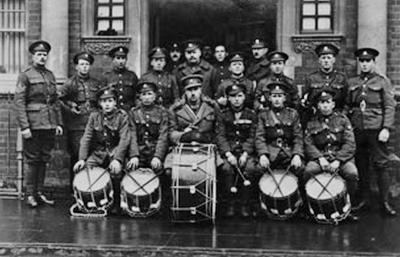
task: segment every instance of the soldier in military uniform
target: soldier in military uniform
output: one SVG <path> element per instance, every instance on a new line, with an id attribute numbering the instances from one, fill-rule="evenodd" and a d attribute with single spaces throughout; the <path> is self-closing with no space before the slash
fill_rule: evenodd
<path id="1" fill-rule="evenodd" d="M 183 95 L 185 91 L 185 87 L 182 83 L 182 79 L 187 76 L 191 74 L 199 74 L 203 76 L 202 89 L 202 93 L 206 96 L 213 98 L 218 86 L 218 78 L 216 69 L 208 62 L 201 58 L 200 42 L 196 40 L 187 40 L 184 45 L 185 62 L 178 66 L 176 73 L 176 80 L 178 83 L 178 87 L 181 95 Z"/>
<path id="2" fill-rule="evenodd" d="M 175 76 L 166 71 L 165 70 L 167 53 L 165 49 L 158 47 L 154 47 L 150 52 L 149 56 L 151 69 L 145 73 L 141 77 L 140 82 L 151 82 L 157 84 L 157 100 L 156 98 L 157 103 L 164 106 L 164 107 L 169 108 L 179 97 L 178 86 L 176 82 Z"/>
<path id="3" fill-rule="evenodd" d="M 290 166 L 291 171 L 297 175 L 302 171 L 304 155 L 303 142 L 303 133 L 299 115 L 296 110 L 289 107 L 285 107 L 284 104 L 287 93 L 289 90 L 287 84 L 280 82 L 273 82 L 268 84 L 270 107 L 261 111 L 258 115 L 258 124 L 256 130 L 255 146 L 259 159 L 260 166 L 265 169 L 285 169 Z"/>
<path id="4" fill-rule="evenodd" d="M 251 199 L 257 199 L 257 194 L 258 190 L 257 185 L 258 180 L 261 174 L 256 168 L 256 164 L 253 157 L 254 151 L 254 142 L 255 130 L 257 122 L 257 115 L 254 111 L 244 106 L 246 95 L 246 85 L 240 84 L 232 84 L 226 88 L 226 94 L 228 97 L 228 106 L 220 114 L 217 121 L 219 128 L 217 139 L 217 143 L 220 153 L 223 158 L 223 165 L 219 167 L 218 180 L 220 200 L 222 204 L 220 209 L 224 211 L 223 216 L 227 217 L 231 217 L 235 216 L 235 195 L 231 194 L 230 189 L 235 186 L 239 186 L 239 196 L 240 212 L 242 217 L 250 217 Z M 243 182 L 234 186 L 235 176 L 238 176 L 237 169 L 241 170 L 247 179 L 251 182 L 251 186 L 242 186 Z"/>
<path id="5" fill-rule="evenodd" d="M 214 60 L 213 65 L 217 71 L 218 80 L 218 84 L 222 83 L 223 82 L 230 77 L 229 65 L 229 61 L 227 61 L 228 57 L 228 53 L 225 46 L 223 45 L 216 45 L 214 49 Z"/>
<path id="6" fill-rule="evenodd" d="M 388 201 L 390 180 L 388 167 L 389 153 L 387 145 L 390 135 L 390 131 L 394 125 L 395 104 L 393 88 L 388 78 L 375 72 L 375 59 L 379 52 L 372 48 L 361 48 L 354 52 L 357 57 L 361 72 L 358 76 L 349 80 L 349 90 L 347 98 L 348 115 L 354 128 L 357 149 L 356 156 L 356 164 L 359 172 L 360 180 L 360 194 L 361 200 L 355 209 L 359 210 L 369 206 L 370 164 L 371 159 L 373 166 L 377 173 L 377 182 L 380 194 L 380 200 L 381 210 L 386 214 L 390 216 L 396 215 L 396 211 L 391 207 Z"/>
<path id="7" fill-rule="evenodd" d="M 270 83 L 279 81 L 288 85 L 288 91 L 285 105 L 292 108 L 297 108 L 299 101 L 299 95 L 297 87 L 294 83 L 294 80 L 288 77 L 284 73 L 285 63 L 289 57 L 286 53 L 277 51 L 273 51 L 267 55 L 267 59 L 270 63 L 270 74 L 265 78 L 261 79 L 257 86 L 255 96 L 256 94 L 256 101 L 255 106 L 258 106 L 262 108 L 265 108 L 268 102 L 268 84 Z"/>
<path id="8" fill-rule="evenodd" d="M 315 95 L 315 99 L 318 110 L 316 114 L 307 124 L 304 141 L 306 155 L 309 160 L 305 168 L 304 175 L 304 181 L 306 182 L 311 178 L 316 175 L 323 172 L 338 173 L 346 180 L 347 189 L 351 199 L 354 199 L 354 194 L 357 188 L 358 174 L 357 169 L 354 163 L 354 157 L 356 150 L 355 140 L 352 126 L 349 120 L 343 113 L 333 111 L 335 107 L 334 96 L 335 92 L 329 89 L 324 89 Z M 357 216 L 350 214 L 347 219 L 358 220 Z"/>
<path id="9" fill-rule="evenodd" d="M 244 75 L 245 68 L 245 64 L 244 53 L 236 52 L 231 54 L 229 58 L 230 66 L 229 64 L 229 69 L 231 76 L 219 85 L 215 97 L 217 101 L 221 108 L 227 106 L 228 101 L 228 97 L 226 95 L 226 88 L 233 84 L 241 84 L 245 85 L 246 89 L 245 93 L 246 95 L 245 102 L 245 106 L 249 108 L 253 109 L 254 102 L 255 96 L 255 90 L 256 82 L 249 79 Z"/>
<path id="10" fill-rule="evenodd" d="M 119 99 L 117 99 L 118 108 L 128 111 L 134 106 L 136 105 L 136 95 L 138 79 L 137 75 L 132 71 L 128 70 L 126 66 L 127 59 L 127 55 L 129 51 L 126 47 L 120 46 L 114 48 L 110 50 L 108 54 L 112 59 L 113 69 L 105 72 L 104 77 L 107 86 L 111 86 L 117 90 L 119 95 Z"/>
<path id="11" fill-rule="evenodd" d="M 168 49 L 169 51 L 169 58 L 167 61 L 166 71 L 171 72 L 169 73 L 175 74 L 175 71 L 178 66 L 182 63 L 182 57 L 181 59 L 182 54 L 179 43 L 173 42 Z"/>
<path id="12" fill-rule="evenodd" d="M 344 107 L 348 88 L 347 76 L 343 73 L 338 71 L 334 66 L 339 49 L 335 46 L 331 44 L 321 44 L 316 47 L 315 51 L 318 56 L 318 60 L 320 67 L 318 70 L 308 75 L 305 81 L 305 84 L 302 102 L 302 122 L 304 126 L 314 115 L 316 111 L 312 104 L 317 93 L 323 89 L 329 89 L 335 92 L 335 104 L 337 110 L 342 111 Z"/>
<path id="13" fill-rule="evenodd" d="M 246 77 L 257 82 L 258 83 L 261 79 L 266 77 L 270 73 L 269 66 L 269 62 L 266 57 L 266 55 L 268 52 L 268 48 L 263 40 L 257 39 L 255 39 L 251 46 L 252 50 L 253 58 L 252 62 L 248 65 L 248 69 L 246 71 Z"/>
<path id="14" fill-rule="evenodd" d="M 210 144 L 211 143 L 215 143 L 215 131 L 217 130 L 216 119 L 219 112 L 218 104 L 214 101 L 202 94 L 202 90 L 203 76 L 196 74 L 190 74 L 182 79 L 182 83 L 185 89 L 185 93 L 181 100 L 172 105 L 170 109 L 170 124 L 169 126 L 170 132 L 169 136 L 172 143 L 176 144 L 181 143 L 190 143 L 194 141 L 200 143 Z"/>
<path id="15" fill-rule="evenodd" d="M 97 103 L 96 94 L 101 87 L 100 82 L 90 76 L 90 68 L 94 61 L 94 57 L 86 52 L 82 52 L 75 55 L 73 59 L 75 65 L 76 73 L 64 83 L 60 90 L 60 98 L 62 102 L 64 122 L 68 140 L 68 150 L 70 155 L 71 173 L 70 179 L 72 187 L 73 176 L 74 174 L 72 170 L 74 164 L 78 161 L 79 149 L 79 143 L 84 133 L 87 122 L 89 118 L 89 114 L 95 109 L 97 108 Z"/>
<path id="16" fill-rule="evenodd" d="M 60 104 L 56 88 L 56 80 L 54 74 L 49 70 L 45 66 L 51 47 L 49 43 L 45 41 L 36 41 L 29 46 L 29 50 L 32 55 L 32 66 L 20 73 L 18 77 L 14 99 L 18 123 L 22 133 L 24 149 L 24 155 L 26 160 L 27 168 L 25 172 L 27 203 L 30 207 L 34 208 L 38 206 L 38 202 L 50 204 L 54 204 L 54 201 L 50 200 L 43 194 L 46 166 L 51 157 L 50 153 L 55 143 L 55 136 L 62 135 L 63 131 L 62 126 L 62 120 Z"/>
<path id="17" fill-rule="evenodd" d="M 114 193 L 114 199 L 113 206 L 111 210 L 111 214 L 118 214 L 120 210 L 120 182 L 122 178 L 122 167 L 124 163 L 125 157 L 130 141 L 129 115 L 123 110 L 117 108 L 117 103 L 118 93 L 113 87 L 105 87 L 100 89 L 97 95 L 98 103 L 101 110 L 95 111 L 91 113 L 83 136 L 80 143 L 79 160 L 74 166 L 74 171 L 78 172 L 85 167 L 101 167 L 109 170 L 111 174 L 112 182 Z"/>

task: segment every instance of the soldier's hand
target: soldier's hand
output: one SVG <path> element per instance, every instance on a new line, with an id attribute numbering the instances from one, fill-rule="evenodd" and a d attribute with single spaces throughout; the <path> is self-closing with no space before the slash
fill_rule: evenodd
<path id="1" fill-rule="evenodd" d="M 291 166 L 295 168 L 296 169 L 300 168 L 302 164 L 301 158 L 300 156 L 296 154 L 296 156 L 295 154 L 291 161 Z"/>
<path id="2" fill-rule="evenodd" d="M 245 152 L 240 156 L 239 161 L 239 165 L 240 167 L 244 167 L 245 166 L 247 161 L 247 157 L 248 157 L 246 152 Z"/>
<path id="3" fill-rule="evenodd" d="M 85 161 L 84 160 L 80 160 L 77 162 L 76 163 L 73 168 L 74 172 L 76 172 L 76 173 L 83 169 L 85 165 Z"/>
<path id="4" fill-rule="evenodd" d="M 385 142 L 384 143 L 388 141 L 390 134 L 389 130 L 387 128 L 383 128 L 380 132 L 378 136 L 378 140 L 381 142 Z"/>
<path id="5" fill-rule="evenodd" d="M 336 160 L 330 163 L 330 170 L 332 173 L 336 173 L 339 169 L 340 163 L 340 161 Z"/>
<path id="6" fill-rule="evenodd" d="M 192 131 L 193 129 L 190 127 L 186 127 L 188 128 L 185 128 L 183 132 L 186 133 L 188 133 Z"/>
<path id="7" fill-rule="evenodd" d="M 227 98 L 223 96 L 219 98 L 218 97 L 217 101 L 220 105 L 225 106 L 227 105 Z"/>
<path id="8" fill-rule="evenodd" d="M 63 128 L 61 126 L 57 126 L 56 129 L 55 135 L 58 136 L 62 136 L 63 134 Z"/>
<path id="9" fill-rule="evenodd" d="M 227 157 L 227 161 L 233 166 L 237 166 L 238 162 L 237 163 L 237 158 L 232 154 Z"/>
<path id="10" fill-rule="evenodd" d="M 121 168 L 121 164 L 118 160 L 115 160 L 111 161 L 111 162 L 109 166 L 111 174 L 119 174 L 121 172 L 122 166 Z"/>
<path id="11" fill-rule="evenodd" d="M 270 164 L 270 162 L 267 156 L 265 155 L 261 155 L 263 156 L 260 156 L 259 162 L 261 167 L 265 168 L 269 168 Z"/>
<path id="12" fill-rule="evenodd" d="M 157 170 L 161 168 L 162 164 L 161 160 L 157 157 L 153 157 L 151 161 L 151 166 L 153 170 Z"/>
<path id="13" fill-rule="evenodd" d="M 28 128 L 21 131 L 21 133 L 23 138 L 26 139 L 32 138 L 32 134 L 30 129 Z"/>
<path id="14" fill-rule="evenodd" d="M 127 168 L 131 170 L 135 170 L 139 165 L 139 158 L 137 157 L 132 157 L 128 162 L 126 166 L 127 166 Z"/>
<path id="15" fill-rule="evenodd" d="M 317 160 L 319 160 L 319 163 L 323 171 L 328 171 L 330 166 L 330 165 L 326 158 L 325 157 L 321 157 Z"/>

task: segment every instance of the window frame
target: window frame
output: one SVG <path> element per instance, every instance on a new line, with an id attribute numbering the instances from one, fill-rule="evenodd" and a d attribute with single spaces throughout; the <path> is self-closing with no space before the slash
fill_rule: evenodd
<path id="1" fill-rule="evenodd" d="M 118 31 L 116 35 L 114 35 L 104 34 L 107 36 L 125 36 L 127 33 L 127 26 L 126 28 L 127 22 L 126 23 L 127 15 L 127 0 L 121 0 L 124 2 L 120 3 L 115 3 L 111 0 L 107 3 L 99 3 L 99 0 L 93 0 L 95 1 L 94 6 L 95 4 L 94 17 L 94 22 L 93 35 L 102 35 L 98 33 L 102 32 L 98 29 L 99 21 L 104 20 L 109 21 L 111 25 L 113 21 L 118 20 L 122 20 L 123 24 L 123 28 L 122 32 Z M 100 6 L 106 6 L 110 8 L 110 16 L 104 17 L 99 17 L 98 15 L 98 11 Z M 112 10 L 114 6 L 122 6 L 123 8 L 123 13 L 122 17 L 113 17 L 112 14 Z"/>
<path id="2" fill-rule="evenodd" d="M 335 28 L 336 22 L 335 15 L 336 5 L 335 0 L 301 0 L 299 11 L 300 9 L 299 16 L 299 33 L 302 34 L 331 34 L 335 33 Z M 319 15 L 318 12 L 318 5 L 321 3 L 328 3 L 330 4 L 331 14 L 329 15 Z M 318 29 L 318 19 L 320 18 L 329 18 L 330 22 L 330 29 Z M 311 29 L 307 30 L 303 28 L 303 22 L 305 18 L 313 18 L 315 21 L 315 29 Z M 307 4 L 311 4 L 309 3 L 314 4 L 315 8 L 315 14 L 313 15 L 305 15 L 303 14 L 304 10 L 304 5 Z"/>

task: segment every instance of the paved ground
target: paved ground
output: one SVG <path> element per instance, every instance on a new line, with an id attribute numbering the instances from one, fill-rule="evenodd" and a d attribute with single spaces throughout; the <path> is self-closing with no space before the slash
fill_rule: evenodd
<path id="1" fill-rule="evenodd" d="M 69 207 L 70 201 L 59 201 L 56 207 L 43 206 L 37 209 L 30 209 L 20 200 L 0 199 L 0 256 L 188 256 L 345 256 L 400 256 L 400 216 L 393 218 L 386 218 L 381 215 L 375 205 L 369 213 L 361 216 L 361 221 L 354 223 L 343 223 L 337 226 L 327 225 L 320 225 L 310 221 L 300 220 L 287 221 L 257 220 L 218 220 L 214 226 L 207 224 L 175 224 L 164 218 L 142 219 L 133 219 L 122 217 L 112 217 L 105 219 L 95 219 L 73 218 L 69 216 Z"/>

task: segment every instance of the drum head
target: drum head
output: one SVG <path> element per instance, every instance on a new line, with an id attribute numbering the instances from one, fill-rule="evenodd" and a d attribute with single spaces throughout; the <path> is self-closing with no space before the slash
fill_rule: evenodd
<path id="1" fill-rule="evenodd" d="M 306 184 L 305 188 L 308 196 L 314 199 L 321 200 L 326 200 L 331 199 L 335 197 L 344 191 L 345 191 L 345 183 L 343 179 L 338 176 L 333 177 L 333 175 L 328 173 L 323 173 L 317 175 L 309 180 Z M 323 188 L 326 187 L 326 190 Z"/>
<path id="2" fill-rule="evenodd" d="M 292 194 L 297 191 L 298 187 L 298 182 L 296 177 L 292 174 L 288 172 L 282 171 L 277 171 L 272 173 L 273 177 L 268 173 L 264 174 L 261 178 L 259 182 L 259 187 L 263 194 L 276 198 L 286 197 Z M 277 183 L 281 183 L 279 184 L 280 191 L 278 188 Z"/>
<path id="3" fill-rule="evenodd" d="M 73 183 L 74 187 L 81 192 L 95 192 L 102 189 L 106 187 L 106 185 L 111 181 L 110 176 L 108 172 L 104 169 L 100 167 L 92 167 L 94 168 L 86 169 L 81 171 L 77 174 L 75 175 Z"/>
<path id="4" fill-rule="evenodd" d="M 140 196 L 148 195 L 154 192 L 160 185 L 159 179 L 154 172 L 150 169 L 145 169 L 141 168 L 131 172 L 124 177 L 121 183 L 121 185 L 125 191 L 129 194 Z"/>

